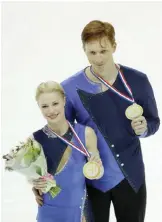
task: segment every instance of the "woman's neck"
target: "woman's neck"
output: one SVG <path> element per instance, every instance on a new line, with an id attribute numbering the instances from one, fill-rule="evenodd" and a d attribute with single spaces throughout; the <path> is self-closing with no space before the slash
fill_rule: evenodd
<path id="1" fill-rule="evenodd" d="M 60 121 L 57 123 L 48 123 L 49 128 L 50 128 L 56 133 L 61 136 L 62 136 L 68 131 L 69 125 L 66 119 L 64 117 L 64 119 Z"/>

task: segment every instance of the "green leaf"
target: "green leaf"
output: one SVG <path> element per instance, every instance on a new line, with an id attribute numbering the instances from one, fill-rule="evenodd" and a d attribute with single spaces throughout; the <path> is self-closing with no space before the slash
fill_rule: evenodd
<path id="1" fill-rule="evenodd" d="M 40 175 L 41 177 L 42 175 L 41 168 L 38 166 L 36 166 L 36 173 Z"/>
<path id="2" fill-rule="evenodd" d="M 54 187 L 52 187 L 49 192 L 51 194 L 52 198 L 56 197 L 60 192 L 61 190 L 62 189 L 58 186 Z"/>

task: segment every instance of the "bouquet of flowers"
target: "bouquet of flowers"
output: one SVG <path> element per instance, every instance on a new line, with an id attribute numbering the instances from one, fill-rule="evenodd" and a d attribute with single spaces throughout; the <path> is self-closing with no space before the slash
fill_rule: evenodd
<path id="1" fill-rule="evenodd" d="M 47 164 L 45 156 L 43 150 L 41 146 L 37 141 L 32 138 L 28 138 L 26 142 L 22 142 L 14 149 L 8 154 L 3 156 L 3 159 L 5 159 L 5 169 L 9 171 L 13 171 L 18 172 L 22 174 L 27 177 L 28 181 L 31 181 L 37 179 L 41 177 L 47 180 L 47 185 L 46 189 L 43 189 L 42 192 L 45 193 L 49 192 L 53 198 L 61 191 L 60 187 L 56 185 L 56 181 L 54 180 L 52 175 L 47 172 Z"/>

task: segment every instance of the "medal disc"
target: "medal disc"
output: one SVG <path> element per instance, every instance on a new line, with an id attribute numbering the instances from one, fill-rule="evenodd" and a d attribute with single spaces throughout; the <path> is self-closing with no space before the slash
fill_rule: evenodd
<path id="1" fill-rule="evenodd" d="M 83 168 L 83 173 L 86 178 L 91 179 L 96 179 L 98 176 L 99 178 L 99 176 L 101 172 L 101 168 L 99 164 L 97 162 L 93 161 L 90 161 L 86 163 Z"/>
<path id="2" fill-rule="evenodd" d="M 126 109 L 125 114 L 128 119 L 133 120 L 133 119 L 138 117 L 142 115 L 143 113 L 143 108 L 139 105 L 135 103 L 131 105 Z"/>

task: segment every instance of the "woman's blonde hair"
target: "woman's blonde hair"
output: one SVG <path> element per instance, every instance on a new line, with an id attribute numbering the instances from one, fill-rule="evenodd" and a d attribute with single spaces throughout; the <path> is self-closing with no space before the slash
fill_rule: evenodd
<path id="1" fill-rule="evenodd" d="M 62 86 L 58 83 L 54 81 L 46 81 L 48 82 L 43 82 L 40 84 L 38 86 L 36 90 L 36 94 L 35 98 L 37 102 L 38 100 L 40 95 L 43 93 L 59 92 L 64 98 L 65 96 L 65 94 Z"/>

